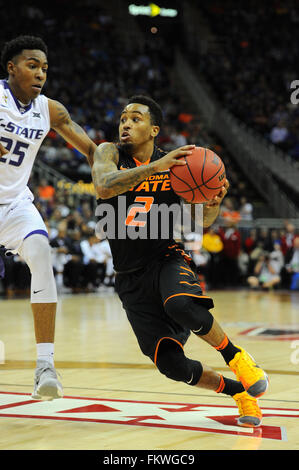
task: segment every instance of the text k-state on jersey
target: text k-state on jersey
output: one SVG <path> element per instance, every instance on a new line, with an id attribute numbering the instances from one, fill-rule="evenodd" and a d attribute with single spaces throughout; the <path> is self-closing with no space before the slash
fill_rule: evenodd
<path id="1" fill-rule="evenodd" d="M 0 204 L 8 204 L 12 202 L 26 190 L 31 194 L 27 185 L 35 159 L 42 142 L 50 130 L 50 120 L 48 104 L 48 99 L 45 95 L 40 95 L 27 106 L 22 106 L 13 94 L 6 80 L 0 80 L 0 143 L 10 152 L 0 157 Z"/>

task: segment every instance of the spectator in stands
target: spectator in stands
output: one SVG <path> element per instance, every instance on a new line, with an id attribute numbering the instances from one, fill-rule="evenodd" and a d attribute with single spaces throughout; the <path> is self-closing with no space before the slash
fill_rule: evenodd
<path id="1" fill-rule="evenodd" d="M 257 230 L 256 228 L 252 228 L 249 232 L 248 236 L 246 237 L 245 237 L 243 245 L 245 251 L 249 256 L 253 250 L 257 245 Z"/>
<path id="2" fill-rule="evenodd" d="M 285 259 L 281 249 L 281 244 L 278 242 L 274 242 L 273 249 L 270 253 L 270 260 L 273 267 L 276 272 L 280 275 L 283 267 L 285 263 Z"/>
<path id="3" fill-rule="evenodd" d="M 293 249 L 293 243 L 295 236 L 296 230 L 294 224 L 291 223 L 287 221 L 285 224 L 285 231 L 283 235 L 281 237 L 281 246 L 283 254 L 286 256 L 289 250 Z"/>
<path id="4" fill-rule="evenodd" d="M 202 245 L 203 249 L 209 254 L 209 258 L 207 262 L 206 272 L 207 282 L 210 287 L 217 287 L 221 286 L 222 281 L 221 270 L 220 272 L 221 264 L 221 259 L 224 246 L 223 242 L 220 235 L 216 231 L 214 226 L 210 226 L 204 234 L 203 236 Z"/>
<path id="5" fill-rule="evenodd" d="M 100 242 L 100 248 L 105 258 L 106 268 L 105 277 L 104 282 L 105 286 L 112 287 L 114 286 L 115 280 L 115 273 L 113 267 L 113 262 L 112 255 L 109 243 L 107 239 L 102 239 Z"/>
<path id="6" fill-rule="evenodd" d="M 277 108 L 274 112 L 271 118 L 271 120 L 273 123 L 275 125 L 280 122 L 286 122 L 288 118 L 289 114 L 287 108 L 286 110 L 286 106 L 280 103 L 277 107 Z"/>
<path id="7" fill-rule="evenodd" d="M 280 274 L 279 268 L 275 260 L 271 260 L 270 253 L 264 252 L 259 258 L 254 268 L 254 275 L 248 277 L 248 283 L 250 287 L 255 289 L 260 286 L 263 290 L 268 290 L 273 288 L 279 284 L 281 279 Z"/>
<path id="8" fill-rule="evenodd" d="M 54 239 L 57 236 L 58 232 L 58 227 L 59 223 L 63 220 L 62 214 L 60 208 L 56 206 L 56 207 L 53 208 L 53 211 L 47 221 L 49 229 L 49 236 L 50 240 Z"/>
<path id="9" fill-rule="evenodd" d="M 240 201 L 240 205 L 238 210 L 240 217 L 240 221 L 245 223 L 240 227 L 241 237 L 242 235 L 242 240 L 246 239 L 250 233 L 250 226 L 253 219 L 253 204 L 249 201 L 247 197 L 243 196 L 241 196 Z"/>
<path id="10" fill-rule="evenodd" d="M 220 227 L 219 234 L 223 243 L 223 248 L 220 266 L 222 267 L 220 269 L 222 281 L 224 285 L 230 286 L 234 287 L 238 285 L 239 281 L 239 271 L 238 258 L 240 254 L 241 248 L 241 235 L 236 223 L 234 219 L 227 218 L 225 227 Z"/>
<path id="11" fill-rule="evenodd" d="M 60 189 L 56 190 L 56 201 L 55 210 L 59 211 L 60 217 L 62 218 L 66 218 L 70 213 L 70 207 L 67 203 L 66 205 L 66 196 Z"/>
<path id="12" fill-rule="evenodd" d="M 5 292 L 6 298 L 11 298 L 21 296 L 26 296 L 30 295 L 30 291 L 31 275 L 30 271 L 27 265 L 19 255 L 6 256 L 3 254 L 2 260 L 4 265 L 5 275 L 3 281 L 3 285 Z"/>
<path id="13" fill-rule="evenodd" d="M 240 200 L 240 206 L 239 210 L 240 214 L 240 217 L 242 221 L 252 221 L 253 219 L 253 207 L 252 203 L 248 201 L 248 199 L 244 196 L 242 196 Z"/>
<path id="14" fill-rule="evenodd" d="M 208 280 L 210 270 L 209 267 L 210 254 L 207 250 L 203 249 L 196 248 L 191 252 L 191 256 L 197 269 L 197 273 L 203 274 L 205 279 L 207 278 Z"/>
<path id="15" fill-rule="evenodd" d="M 83 254 L 84 274 L 84 287 L 88 287 L 90 289 L 94 289 L 100 286 L 100 284 L 104 281 L 106 270 L 106 257 L 101 248 L 101 244 L 98 239 L 94 233 L 88 237 L 88 239 L 81 241 L 80 246 Z"/>
<path id="16" fill-rule="evenodd" d="M 38 189 L 38 191 L 39 199 L 42 201 L 47 201 L 52 202 L 54 198 L 55 194 L 55 188 L 51 185 L 48 182 L 44 177 L 43 179 L 41 179 Z"/>
<path id="17" fill-rule="evenodd" d="M 67 262 L 70 260 L 71 256 L 69 253 L 70 251 L 70 240 L 67 234 L 67 229 L 66 222 L 64 221 L 59 224 L 58 228 L 58 232 L 57 236 L 50 241 L 50 244 L 52 248 L 53 268 L 58 289 L 63 286 L 63 278 L 64 268 Z"/>
<path id="18" fill-rule="evenodd" d="M 48 136 L 44 141 L 40 149 L 40 156 L 42 160 L 42 161 L 51 166 L 54 166 L 58 158 L 60 158 L 60 155 L 57 147 L 53 145 L 52 141 Z M 65 148 L 64 146 L 63 144 L 63 148 Z"/>
<path id="19" fill-rule="evenodd" d="M 288 256 L 288 260 L 286 260 L 286 269 L 289 274 L 290 274 L 290 283 L 289 285 L 291 290 L 299 290 L 299 237 L 297 236 L 294 240 L 293 244 L 293 248 L 289 251 Z"/>
<path id="20" fill-rule="evenodd" d="M 177 148 L 188 144 L 188 143 L 185 136 L 176 128 L 174 128 L 171 133 L 170 135 L 171 143 L 172 148 Z"/>
<path id="21" fill-rule="evenodd" d="M 197 271 L 201 286 L 204 292 L 206 288 L 206 281 L 209 276 L 209 269 L 208 264 L 210 259 L 210 255 L 205 248 L 202 247 L 202 242 L 203 238 L 202 235 L 195 232 L 192 232 L 185 235 L 184 246 L 185 251 L 190 255 L 194 263 L 195 267 L 195 271 Z"/>
<path id="22" fill-rule="evenodd" d="M 270 235 L 270 231 L 268 227 L 262 227 L 258 232 L 258 241 L 261 242 L 264 252 L 265 251 L 269 252 L 273 249 L 272 242 Z"/>
<path id="23" fill-rule="evenodd" d="M 270 235 L 269 244 L 271 248 L 270 251 L 272 251 L 275 249 L 275 245 L 278 244 L 280 245 L 280 250 L 281 248 L 281 242 L 279 234 L 279 231 L 276 229 L 271 229 L 270 231 Z"/>
<path id="24" fill-rule="evenodd" d="M 240 212 L 237 210 L 235 208 L 233 199 L 227 196 L 227 200 L 224 200 L 222 205 L 220 209 L 220 215 L 221 219 L 225 222 L 228 221 L 228 223 L 234 221 L 234 223 L 238 223 L 240 220 Z"/>
<path id="25" fill-rule="evenodd" d="M 81 229 L 81 225 L 84 223 L 84 219 L 79 209 L 80 208 L 77 209 L 72 211 L 67 218 L 67 225 L 68 229 L 72 231 L 76 229 L 80 230 Z"/>
<path id="26" fill-rule="evenodd" d="M 249 263 L 250 259 L 248 254 L 242 247 L 238 258 L 238 266 L 240 274 L 240 284 L 243 285 L 247 285 L 247 280 L 249 272 Z"/>
<path id="27" fill-rule="evenodd" d="M 93 220 L 93 213 L 91 209 L 90 203 L 87 201 L 83 201 L 80 208 L 83 219 L 89 227 L 93 228 L 94 230 L 95 226 L 95 222 Z"/>
<path id="28" fill-rule="evenodd" d="M 278 146 L 283 150 L 286 150 L 287 146 L 287 141 L 289 132 L 284 121 L 279 121 L 272 129 L 270 133 L 270 139 L 272 143 Z"/>
<path id="29" fill-rule="evenodd" d="M 77 228 L 70 231 L 69 253 L 70 257 L 69 261 L 65 264 L 64 268 L 63 277 L 63 282 L 66 287 L 71 287 L 74 293 L 81 292 L 85 284 L 84 277 L 84 273 L 83 254 L 81 246 L 82 235 L 80 229 Z"/>
<path id="30" fill-rule="evenodd" d="M 264 248 L 264 244 L 263 241 L 259 240 L 257 240 L 257 241 L 254 248 L 252 250 L 249 255 L 249 261 L 248 274 L 253 274 L 255 265 L 260 257 L 265 252 Z"/>

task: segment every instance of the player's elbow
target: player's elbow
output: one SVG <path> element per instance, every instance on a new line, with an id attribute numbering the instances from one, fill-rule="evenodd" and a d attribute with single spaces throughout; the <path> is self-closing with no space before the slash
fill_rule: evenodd
<path id="1" fill-rule="evenodd" d="M 97 198 L 103 199 L 108 199 L 112 197 L 113 195 L 111 189 L 100 184 L 100 185 L 95 186 L 96 194 Z"/>
<path id="2" fill-rule="evenodd" d="M 95 189 L 96 195 L 97 198 L 104 199 L 109 199 L 111 196 L 111 190 L 106 182 L 101 170 L 101 168 L 95 163 L 92 168 L 92 178 Z"/>

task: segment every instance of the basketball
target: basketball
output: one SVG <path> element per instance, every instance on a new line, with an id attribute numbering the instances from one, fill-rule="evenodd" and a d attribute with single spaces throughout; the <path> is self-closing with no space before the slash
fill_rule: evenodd
<path id="1" fill-rule="evenodd" d="M 193 203 L 203 203 L 209 201 L 220 192 L 226 177 L 225 167 L 220 157 L 211 150 L 203 147 L 195 147 L 191 154 L 180 158 L 185 160 L 187 165 L 176 165 L 170 168 L 170 179 L 172 188 L 176 194 L 180 196 L 188 202 Z"/>

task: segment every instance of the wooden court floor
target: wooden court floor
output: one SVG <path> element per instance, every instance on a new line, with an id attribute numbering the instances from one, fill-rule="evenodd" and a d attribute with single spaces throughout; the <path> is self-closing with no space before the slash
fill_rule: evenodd
<path id="1" fill-rule="evenodd" d="M 32 317 L 29 300 L 25 299 L 0 300 L 0 338 L 5 361 L 0 367 L 0 450 L 60 450 L 65 449 L 106 450 L 246 450 L 250 449 L 281 450 L 299 449 L 299 293 L 278 292 L 220 291 L 210 292 L 215 304 L 213 314 L 233 341 L 246 348 L 269 374 L 270 384 L 268 391 L 259 401 L 264 416 L 261 429 L 240 428 L 236 424 L 237 409 L 230 397 L 171 381 L 160 374 L 153 365 L 140 351 L 117 296 L 113 291 L 84 295 L 60 295 L 56 323 L 55 364 L 63 382 L 65 398 L 49 402 L 32 402 L 31 397 L 36 356 Z M 233 377 L 219 353 L 195 336 L 191 336 L 185 347 L 186 356 L 199 360 L 229 377 Z"/>

